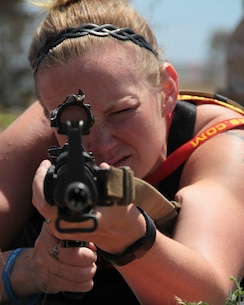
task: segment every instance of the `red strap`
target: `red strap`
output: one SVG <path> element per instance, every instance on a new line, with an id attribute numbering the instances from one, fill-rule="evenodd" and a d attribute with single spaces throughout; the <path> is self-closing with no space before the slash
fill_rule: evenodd
<path id="1" fill-rule="evenodd" d="M 163 180 L 177 169 L 182 163 L 188 159 L 194 150 L 209 139 L 216 135 L 228 130 L 244 125 L 244 118 L 234 118 L 230 119 L 221 121 L 206 129 L 201 133 L 197 135 L 193 138 L 184 144 L 168 156 L 166 160 L 162 164 L 155 172 L 144 179 L 151 184 L 155 185 L 156 184 Z"/>

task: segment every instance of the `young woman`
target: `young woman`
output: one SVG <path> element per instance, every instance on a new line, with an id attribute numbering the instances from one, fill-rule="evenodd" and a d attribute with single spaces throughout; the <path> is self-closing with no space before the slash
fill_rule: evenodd
<path id="1" fill-rule="evenodd" d="M 84 292 L 79 304 L 176 304 L 175 296 L 191 302 L 201 300 L 210 304 L 225 304 L 229 293 L 235 287 L 229 277 L 234 276 L 240 281 L 244 273 L 244 232 L 243 181 L 244 175 L 243 150 L 244 146 L 243 113 L 238 107 L 226 104 L 223 99 L 179 94 L 177 73 L 171 64 L 161 57 L 157 42 L 146 21 L 125 0 L 56 0 L 45 5 L 48 11 L 33 38 L 29 58 L 33 70 L 38 101 L 34 104 L 1 135 L 0 170 L 1 246 L 3 250 L 2 275 L 2 303 L 10 301 L 49 304 L 73 304 L 63 291 Z M 57 228 L 58 207 L 47 203 L 43 188 L 44 181 L 51 164 L 47 156 L 47 148 L 52 145 L 64 146 L 68 136 L 58 132 L 58 126 L 52 128 L 45 114 L 53 113 L 55 120 L 61 105 L 69 106 L 68 95 L 76 105 L 84 98 L 95 118 L 89 134 L 82 137 L 82 142 L 86 150 L 93 153 L 96 164 L 104 169 L 128 166 L 132 169 L 135 176 L 148 182 L 170 200 L 180 203 L 181 208 L 172 230 L 167 232 L 158 223 L 154 224 L 148 207 L 154 203 L 154 197 L 140 198 L 144 201 L 143 209 L 138 209 L 138 199 L 126 205 L 120 205 L 115 201 L 110 207 L 97 205 L 92 210 L 98 222 L 98 227 L 92 232 L 62 233 Z M 62 240 L 87 241 L 87 247 L 62 247 Z M 66 221 L 64 228 L 71 229 L 83 228 L 86 224 Z M 18 232 L 27 226 L 28 244 L 19 239 Z M 77 112 L 70 107 L 69 118 L 77 120 Z M 31 204 L 32 190 L 35 213 Z"/>

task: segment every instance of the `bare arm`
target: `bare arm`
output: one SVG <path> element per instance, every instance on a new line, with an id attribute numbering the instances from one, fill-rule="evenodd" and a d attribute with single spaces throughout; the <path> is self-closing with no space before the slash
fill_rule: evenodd
<path id="1" fill-rule="evenodd" d="M 64 248 L 59 245 L 59 240 L 48 233 L 47 223 L 44 223 L 40 234 L 35 243 L 35 247 L 22 249 L 19 255 L 15 256 L 17 252 L 11 251 L 2 252 L 0 258 L 0 274 L 4 269 L 5 279 L 5 286 L 2 281 L 2 276 L 0 279 L 1 290 L 0 295 L 0 304 L 10 304 L 8 296 L 4 288 L 9 286 L 6 285 L 9 277 L 14 297 L 22 304 L 26 304 L 29 302 L 25 298 L 41 293 L 46 294 L 54 294 L 60 291 L 89 291 L 93 286 L 93 278 L 96 272 L 96 254 L 94 251 L 94 246 L 89 249 L 85 247 L 77 248 Z M 58 259 L 51 255 L 52 249 L 58 244 Z M 11 260 L 14 264 L 12 271 L 10 271 L 11 267 Z M 45 301 L 37 303 L 44 304 Z M 11 300 L 12 305 L 14 300 Z"/>
<path id="2" fill-rule="evenodd" d="M 244 244 L 243 240 L 244 230 L 243 222 L 244 216 L 243 196 L 244 192 L 243 185 L 244 173 L 243 150 L 244 146 L 243 137 L 243 131 L 233 131 L 232 136 L 228 133 L 221 135 L 206 143 L 192 155 L 185 167 L 182 179 L 182 187 L 177 196 L 177 200 L 182 201 L 182 209 L 176 226 L 175 235 L 173 241 L 159 233 L 154 247 L 145 257 L 119 269 L 140 299 L 142 304 L 150 304 L 150 297 L 153 304 L 174 304 L 173 296 L 177 296 L 189 302 L 198 302 L 202 300 L 211 304 L 225 304 L 228 292 L 234 289 L 230 276 L 236 276 L 240 281 L 244 274 Z"/>
<path id="3" fill-rule="evenodd" d="M 244 230 L 243 221 L 244 217 L 243 196 L 244 162 L 243 164 L 244 131 L 233 131 L 234 135 L 229 133 L 221 134 L 208 141 L 192 154 L 185 167 L 181 182 L 182 184 L 176 199 L 182 202 L 182 209 L 175 230 L 174 238 L 172 239 L 158 232 L 155 244 L 144 256 L 124 266 L 116 267 L 134 292 L 141 304 L 176 304 L 174 297 L 177 296 L 189 302 L 197 302 L 202 301 L 212 305 L 222 305 L 226 302 L 229 292 L 235 288 L 229 277 L 235 276 L 240 280 L 244 275 L 244 244 L 243 240 Z M 100 248 L 110 253 L 119 254 L 142 235 L 145 230 L 145 223 L 135 206 L 119 207 L 115 205 L 110 207 L 97 207 L 96 211 L 99 222 L 99 228 L 93 233 L 62 234 L 56 231 L 52 221 L 49 226 L 57 238 L 92 241 Z M 46 204 L 42 194 L 43 178 L 48 167 L 47 163 L 43 164 L 38 170 L 34 184 L 35 203 L 40 212 L 47 218 L 55 219 L 56 215 L 55 207 L 51 207 Z"/>
<path id="4" fill-rule="evenodd" d="M 29 218 L 33 208 L 31 203 L 32 193 L 31 187 L 34 174 L 36 169 L 42 160 L 47 158 L 47 148 L 51 145 L 57 144 L 56 143 L 48 121 L 45 117 L 41 105 L 36 101 L 11 125 L 0 135 L 0 221 L 1 225 L 0 236 L 0 247 L 3 250 L 9 247 L 23 225 Z"/>

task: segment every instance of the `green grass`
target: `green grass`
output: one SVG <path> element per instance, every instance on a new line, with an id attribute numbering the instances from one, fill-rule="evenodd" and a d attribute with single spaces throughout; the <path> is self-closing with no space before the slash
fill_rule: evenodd
<path id="1" fill-rule="evenodd" d="M 0 113 L 0 130 L 2 131 L 8 127 L 17 117 L 19 114 L 14 112 L 8 111 L 3 111 L 1 112 Z"/>
<path id="2" fill-rule="evenodd" d="M 232 276 L 231 279 L 235 283 L 236 287 L 235 291 L 231 293 L 230 294 L 228 298 L 227 303 L 224 305 L 240 305 L 244 304 L 244 291 L 240 284 L 235 277 Z M 179 305 L 207 305 L 209 304 L 202 301 L 196 302 L 188 302 L 184 301 L 178 297 L 176 297 L 176 300 Z"/>

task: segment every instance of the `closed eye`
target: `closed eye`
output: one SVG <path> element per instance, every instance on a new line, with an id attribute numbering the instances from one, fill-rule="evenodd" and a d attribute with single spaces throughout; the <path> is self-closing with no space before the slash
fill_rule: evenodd
<path id="1" fill-rule="evenodd" d="M 134 109 L 135 108 L 125 108 L 127 109 L 123 109 L 115 112 L 112 114 L 118 114 L 130 111 Z"/>
<path id="2" fill-rule="evenodd" d="M 138 105 L 134 107 L 130 107 L 115 111 L 111 113 L 113 115 L 122 114 L 126 113 L 125 114 L 132 112 L 135 112 L 139 106 L 140 105 Z"/>

